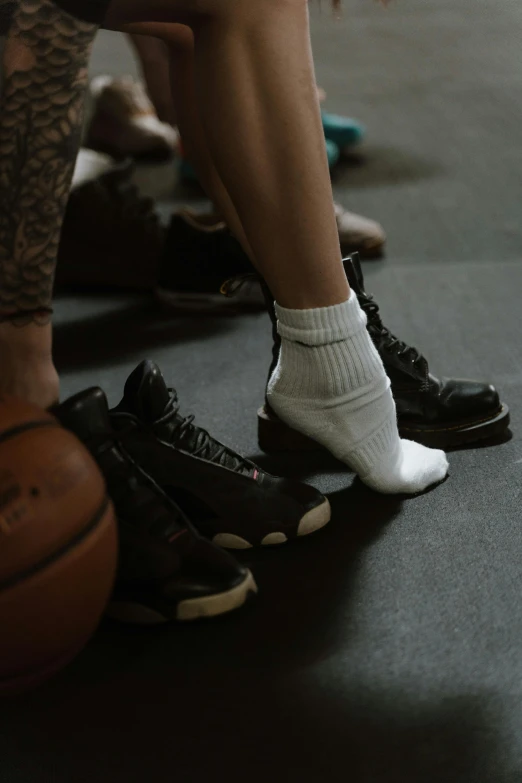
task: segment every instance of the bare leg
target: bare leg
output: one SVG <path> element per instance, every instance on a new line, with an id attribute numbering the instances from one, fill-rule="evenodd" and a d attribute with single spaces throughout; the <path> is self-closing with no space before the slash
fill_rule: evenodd
<path id="1" fill-rule="evenodd" d="M 159 119 L 175 127 L 178 123 L 174 106 L 171 96 L 169 55 L 165 42 L 157 38 L 147 35 L 130 34 L 129 38 L 139 59 L 148 94 L 153 104 Z"/>
<path id="2" fill-rule="evenodd" d="M 165 61 L 161 66 L 162 72 L 165 65 L 170 70 L 169 95 L 181 134 L 185 152 L 196 171 L 201 184 L 222 218 L 240 243 L 254 265 L 259 268 L 232 200 L 214 164 L 206 138 L 195 90 L 194 55 L 194 34 L 189 26 L 178 24 L 150 24 L 133 25 L 131 29 L 140 30 L 143 34 L 130 34 L 131 39 L 160 41 L 163 46 L 163 54 Z"/>
<path id="3" fill-rule="evenodd" d="M 256 262 L 279 302 L 288 307 L 304 308 L 331 305 L 347 300 L 349 289 L 340 261 L 340 250 L 309 41 L 307 0 L 267 0 L 258 3 L 205 0 L 198 4 L 198 16 L 191 14 L 192 3 L 188 0 L 156 2 L 144 9 L 139 1 L 116 0 L 110 8 L 109 22 L 117 28 L 131 22 L 150 21 L 154 19 L 191 24 L 195 38 L 195 82 L 200 116 L 211 159 L 236 209 Z M 238 229 L 223 209 L 223 200 L 212 193 L 235 234 Z"/>
<path id="4" fill-rule="evenodd" d="M 201 114 L 212 156 L 236 207 L 257 260 L 278 302 L 287 308 L 308 308 L 332 305 L 347 300 L 348 287 L 340 262 L 340 251 L 310 47 L 307 3 L 300 0 L 277 0 L 267 14 L 251 5 L 243 4 L 234 19 L 225 14 L 202 26 L 196 33 L 196 88 L 200 100 Z M 241 194 L 246 182 L 250 184 L 251 197 L 248 204 Z M 225 133 L 229 134 L 229 145 L 219 143 Z M 251 187 L 261 168 L 262 176 L 257 186 Z M 210 79 L 205 78 L 213 62 Z M 299 146 L 294 142 L 300 134 Z"/>
<path id="5" fill-rule="evenodd" d="M 51 298 L 58 242 L 80 136 L 89 54 L 97 27 L 91 23 L 80 21 L 58 7 L 50 0 L 19 0 L 13 15 L 3 56 L 4 78 L 0 112 L 0 393 L 10 393 L 46 406 L 56 401 L 59 393 L 58 377 L 52 361 Z"/>
<path id="6" fill-rule="evenodd" d="M 207 141 L 201 118 L 195 91 L 194 52 L 194 35 L 189 27 L 178 25 L 170 25 L 166 31 L 168 35 L 170 60 L 172 99 L 178 119 L 178 125 L 187 155 L 198 174 L 200 181 L 209 197 L 217 207 L 222 217 L 253 263 L 258 266 L 233 202 L 215 166 Z"/>
<path id="7" fill-rule="evenodd" d="M 278 331 L 282 338 L 279 359 L 266 391 L 271 409 L 295 429 L 316 440 L 355 470 L 368 485 L 382 492 L 418 492 L 445 477 L 448 468 L 445 454 L 399 439 L 395 406 L 382 363 L 367 333 L 365 317 L 349 289 L 342 267 L 310 47 L 306 0 L 199 0 L 195 5 L 187 0 L 171 0 L 169 22 L 184 21 L 175 14 L 181 11 L 194 32 L 195 49 L 194 70 L 199 113 L 212 160 L 236 210 L 257 263 L 277 299 Z"/>
<path id="8" fill-rule="evenodd" d="M 197 172 L 199 180 L 210 199 L 255 266 L 256 262 L 237 212 L 216 168 L 209 149 L 200 115 L 195 89 L 194 48 L 194 34 L 189 26 L 177 24 L 149 24 L 135 27 L 143 30 L 144 34 L 130 34 L 129 38 L 134 45 L 139 56 L 148 91 L 160 119 L 171 122 L 174 117 L 182 136 L 185 152 Z M 317 88 L 318 101 L 324 100 L 325 94 L 321 88 Z"/>

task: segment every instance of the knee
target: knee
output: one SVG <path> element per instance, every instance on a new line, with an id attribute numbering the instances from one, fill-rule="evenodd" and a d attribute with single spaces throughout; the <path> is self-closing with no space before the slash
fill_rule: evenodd
<path id="1" fill-rule="evenodd" d="M 175 24 L 168 25 L 164 39 L 173 53 L 188 54 L 192 53 L 194 45 L 194 36 L 191 28 L 187 25 Z"/>
<path id="2" fill-rule="evenodd" d="M 193 51 L 194 39 L 192 30 L 187 24 L 158 22 L 149 23 L 127 25 L 125 31 L 130 35 L 133 42 L 140 55 L 140 59 L 152 65 L 157 62 L 163 62 L 165 53 L 162 47 L 166 46 L 174 53 L 189 53 Z M 157 47 L 160 42 L 160 48 Z"/>

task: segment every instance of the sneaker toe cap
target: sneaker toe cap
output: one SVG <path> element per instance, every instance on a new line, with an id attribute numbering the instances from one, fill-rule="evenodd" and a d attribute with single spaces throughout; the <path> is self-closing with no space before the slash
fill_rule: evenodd
<path id="1" fill-rule="evenodd" d="M 237 562 L 234 557 L 206 539 L 199 538 L 183 556 L 179 568 L 176 573 L 165 585 L 165 592 L 172 601 L 189 600 L 223 593 L 242 585 L 249 574 L 248 570 Z"/>

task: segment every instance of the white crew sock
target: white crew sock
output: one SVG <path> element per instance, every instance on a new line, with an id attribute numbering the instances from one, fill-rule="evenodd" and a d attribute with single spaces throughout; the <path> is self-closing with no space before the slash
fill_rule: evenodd
<path id="1" fill-rule="evenodd" d="M 444 479 L 449 466 L 443 451 L 428 448 L 414 442 L 399 439 L 395 405 L 382 361 L 366 329 L 366 316 L 360 307 L 355 293 L 351 292 L 350 298 L 346 302 L 329 307 L 304 310 L 294 310 L 276 306 L 279 333 L 282 341 L 278 364 L 268 385 L 267 398 L 274 412 L 287 424 L 319 442 L 338 458 L 350 466 L 369 487 L 384 493 L 417 493 Z"/>

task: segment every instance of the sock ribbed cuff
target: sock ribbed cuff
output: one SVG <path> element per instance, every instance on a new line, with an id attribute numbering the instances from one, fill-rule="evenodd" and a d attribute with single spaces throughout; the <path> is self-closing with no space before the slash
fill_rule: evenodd
<path id="1" fill-rule="evenodd" d="M 287 396 L 311 399 L 325 399 L 347 395 L 374 382 L 383 372 L 382 362 L 367 332 L 363 331 L 351 338 L 325 345 L 314 346 L 283 339 L 280 355 L 280 360 L 270 380 L 269 388 Z"/>
<path id="2" fill-rule="evenodd" d="M 356 295 L 352 290 L 349 299 L 339 304 L 328 307 L 300 310 L 283 308 L 275 302 L 275 308 L 278 320 L 278 331 L 281 337 L 288 340 L 311 346 L 325 345 L 340 341 L 354 336 L 366 327 L 367 319 L 359 304 Z"/>

